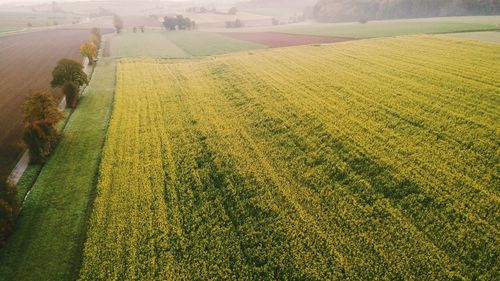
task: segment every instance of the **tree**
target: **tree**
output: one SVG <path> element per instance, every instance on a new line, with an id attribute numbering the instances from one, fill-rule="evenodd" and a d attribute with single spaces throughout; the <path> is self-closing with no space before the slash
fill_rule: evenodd
<path id="1" fill-rule="evenodd" d="M 244 23 L 239 19 L 234 20 L 236 21 L 227 21 L 226 24 L 226 28 L 240 28 L 244 26 Z"/>
<path id="2" fill-rule="evenodd" d="M 63 87 L 64 93 L 66 96 L 67 103 L 67 107 L 72 108 L 78 103 L 79 93 L 79 87 L 88 84 L 88 80 L 87 76 L 83 70 L 83 66 L 78 62 L 73 60 L 67 59 L 61 59 L 55 68 L 52 73 L 53 78 L 50 85 L 54 88 L 57 87 Z M 70 90 L 74 90 L 74 92 L 70 92 Z M 71 83 L 72 85 L 68 85 Z"/>
<path id="3" fill-rule="evenodd" d="M 15 220 L 19 212 L 19 202 L 17 196 L 17 190 L 15 186 L 11 184 L 5 179 L 0 179 L 0 247 L 2 247 L 13 229 L 15 224 Z"/>
<path id="4" fill-rule="evenodd" d="M 92 28 L 91 33 L 91 39 L 90 39 L 96 46 L 100 46 L 101 41 L 102 37 L 99 28 Z"/>
<path id="5" fill-rule="evenodd" d="M 57 65 L 54 69 L 52 73 L 53 80 L 51 81 L 51 85 L 53 88 L 62 86 L 66 82 L 70 81 L 75 83 L 79 87 L 88 84 L 88 79 L 86 74 L 83 70 L 82 64 L 76 61 L 69 59 L 61 59 Z"/>
<path id="6" fill-rule="evenodd" d="M 57 12 L 57 6 L 56 1 L 52 1 L 52 12 L 55 13 Z"/>
<path id="7" fill-rule="evenodd" d="M 87 57 L 89 61 L 89 65 L 92 65 L 94 60 L 97 56 L 97 49 L 96 45 L 92 42 L 85 42 L 87 43 L 83 43 L 80 47 L 80 54 L 85 57 Z"/>
<path id="8" fill-rule="evenodd" d="M 183 30 L 187 30 L 196 29 L 196 23 L 188 18 L 181 15 L 177 15 L 176 17 L 167 17 L 169 16 L 164 17 L 164 21 L 163 23 L 164 27 L 168 30 L 177 30 L 175 29 Z"/>
<path id="9" fill-rule="evenodd" d="M 136 33 L 137 31 L 137 27 L 133 27 L 133 32 Z"/>
<path id="10" fill-rule="evenodd" d="M 59 133 L 56 127 L 57 123 L 62 119 L 63 115 L 59 109 L 57 103 L 51 95 L 41 92 L 36 92 L 30 96 L 27 97 L 23 105 L 24 119 L 24 140 L 29 150 L 30 160 L 33 163 L 44 163 L 57 143 L 59 137 Z"/>
<path id="11" fill-rule="evenodd" d="M 120 33 L 123 28 L 123 21 L 121 17 L 115 14 L 114 17 L 114 21 L 113 19 L 114 25 L 114 26 L 116 30 L 117 33 Z"/>
<path id="12" fill-rule="evenodd" d="M 73 82 L 69 81 L 65 83 L 64 84 L 62 88 L 64 94 L 66 98 L 66 103 L 68 108 L 76 108 L 77 105 L 79 100 L 80 94 L 79 87 Z"/>
<path id="13" fill-rule="evenodd" d="M 96 47 L 96 49 L 99 45 L 100 47 L 100 42 L 101 38 L 98 36 L 94 34 L 92 34 L 89 39 L 89 42 L 92 42 Z"/>
<path id="14" fill-rule="evenodd" d="M 163 24 L 167 30 L 176 30 L 177 22 L 175 18 L 170 17 L 166 16 L 165 18 L 164 16 L 164 20 Z"/>
<path id="15" fill-rule="evenodd" d="M 183 30 L 187 29 L 186 20 L 188 18 L 185 18 L 181 15 L 177 15 L 176 18 L 176 23 L 178 27 L 178 29 Z"/>
<path id="16" fill-rule="evenodd" d="M 228 14 L 231 15 L 236 15 L 238 13 L 238 9 L 235 7 L 233 7 L 229 9 Z"/>

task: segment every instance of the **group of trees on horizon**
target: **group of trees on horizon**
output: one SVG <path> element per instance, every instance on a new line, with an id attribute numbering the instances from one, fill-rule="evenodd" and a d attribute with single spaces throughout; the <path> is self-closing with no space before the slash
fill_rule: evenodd
<path id="1" fill-rule="evenodd" d="M 316 20 L 324 22 L 360 21 L 386 19 L 427 17 L 450 16 L 481 15 L 491 15 L 500 13 L 500 1 L 496 0 L 396 0 L 319 0 L 312 10 L 312 17 Z"/>
<path id="2" fill-rule="evenodd" d="M 237 18 L 233 21 L 226 21 L 225 26 L 227 28 L 240 28 L 244 27 L 244 22 Z"/>
<path id="3" fill-rule="evenodd" d="M 189 30 L 196 29 L 197 27 L 196 22 L 187 17 L 185 17 L 181 15 L 178 15 L 174 17 L 166 16 L 164 18 L 163 24 L 166 29 L 171 31 L 178 30 Z"/>
<path id="4" fill-rule="evenodd" d="M 122 30 L 124 27 L 124 23 L 122 18 L 116 14 L 114 14 L 113 17 L 113 24 L 117 33 L 119 34 Z"/>
<path id="5" fill-rule="evenodd" d="M 200 7 L 190 7 L 186 9 L 186 12 L 191 13 L 196 13 L 200 14 L 209 13 L 224 15 L 235 15 L 238 13 L 238 9 L 235 7 L 231 7 L 230 9 L 225 12 L 218 11 L 215 7 L 211 8 L 207 8 L 207 7 L 202 6 Z"/>

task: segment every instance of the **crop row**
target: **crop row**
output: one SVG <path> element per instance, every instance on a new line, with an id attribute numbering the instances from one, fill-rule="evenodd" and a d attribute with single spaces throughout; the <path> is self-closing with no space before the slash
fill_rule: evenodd
<path id="1" fill-rule="evenodd" d="M 80 280 L 242 279 L 359 280 L 384 279 L 495 279 L 498 275 L 498 114 L 500 102 L 498 46 L 434 37 L 403 38 L 361 41 L 331 46 L 311 46 L 273 50 L 180 62 L 156 60 L 126 60 L 119 63 L 115 104 L 101 169 L 97 196 L 92 213 Z"/>

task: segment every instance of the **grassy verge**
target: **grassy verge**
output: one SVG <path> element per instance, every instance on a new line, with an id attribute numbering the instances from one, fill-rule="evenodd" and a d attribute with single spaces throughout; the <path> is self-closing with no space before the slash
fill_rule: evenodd
<path id="1" fill-rule="evenodd" d="M 102 61 L 96 69 L 95 76 L 81 101 L 78 110 L 73 113 L 64 130 L 64 137 L 60 144 L 49 161 L 42 170 L 34 186 L 30 195 L 25 202 L 15 231 L 9 242 L 0 253 L 0 280 L 70 280 L 79 264 L 80 255 L 85 229 L 87 210 L 91 196 L 94 190 L 94 181 L 98 166 L 112 104 L 114 88 L 114 61 Z"/>

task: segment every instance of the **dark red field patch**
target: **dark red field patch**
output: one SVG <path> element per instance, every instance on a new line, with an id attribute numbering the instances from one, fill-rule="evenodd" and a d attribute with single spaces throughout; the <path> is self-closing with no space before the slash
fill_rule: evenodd
<path id="1" fill-rule="evenodd" d="M 236 39 L 260 44 L 265 45 L 271 47 L 283 47 L 303 45 L 316 44 L 322 44 L 342 42 L 352 40 L 351 38 L 337 37 L 316 36 L 293 34 L 282 33 L 276 32 L 223 32 L 222 35 L 230 37 Z"/>

